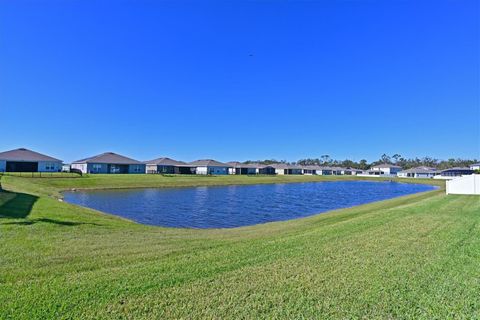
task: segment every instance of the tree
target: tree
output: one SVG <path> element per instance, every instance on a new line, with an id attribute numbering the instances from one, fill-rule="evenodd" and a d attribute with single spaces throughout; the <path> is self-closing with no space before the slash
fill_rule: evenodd
<path id="1" fill-rule="evenodd" d="M 369 167 L 367 160 L 364 159 L 360 160 L 360 161 L 358 165 L 358 169 L 365 170 L 367 170 Z"/>
<path id="2" fill-rule="evenodd" d="M 392 157 L 397 165 L 398 162 L 400 158 L 401 159 L 403 157 L 399 154 L 394 154 Z"/>
<path id="3" fill-rule="evenodd" d="M 383 154 L 380 159 L 380 161 L 382 161 L 384 163 L 391 163 L 391 159 L 390 156 L 386 155 L 388 154 Z"/>

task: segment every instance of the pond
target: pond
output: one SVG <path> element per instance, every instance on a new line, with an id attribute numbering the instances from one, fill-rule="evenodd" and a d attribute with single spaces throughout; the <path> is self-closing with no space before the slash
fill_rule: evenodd
<path id="1" fill-rule="evenodd" d="M 435 189 L 433 186 L 392 182 L 344 181 L 340 182 L 319 182 L 230 186 L 191 187 L 185 188 L 159 188 L 64 192 L 65 201 L 127 218 L 145 224 L 169 227 L 200 228 L 230 228 L 291 219 L 308 216 L 336 209 L 349 207 Z"/>

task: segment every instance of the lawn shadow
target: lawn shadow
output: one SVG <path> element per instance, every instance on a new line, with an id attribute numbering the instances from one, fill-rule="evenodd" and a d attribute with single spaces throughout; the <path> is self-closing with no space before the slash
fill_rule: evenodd
<path id="1" fill-rule="evenodd" d="M 27 219 L 23 221 L 19 221 L 0 223 L 0 224 L 7 225 L 32 225 L 36 223 L 47 223 L 64 226 L 70 226 L 89 225 L 100 226 L 100 224 L 83 222 L 78 222 L 68 221 L 58 220 L 46 218 L 39 218 L 35 219 Z"/>
<path id="2" fill-rule="evenodd" d="M 1 222 L 0 225 L 32 225 L 36 223 L 47 223 L 64 226 L 93 225 L 99 226 L 99 224 L 82 222 L 68 221 L 45 218 L 28 219 L 34 205 L 38 198 L 37 196 L 22 193 L 18 193 L 0 190 L 0 197 L 3 196 L 8 199 L 4 203 L 0 202 L 0 218 L 15 219 L 25 219 L 22 221 Z"/>
<path id="3" fill-rule="evenodd" d="M 38 197 L 32 195 L 21 193 L 15 193 L 7 191 L 0 191 L 0 195 L 3 194 L 11 198 L 4 203 L 0 205 L 0 218 L 13 218 L 17 219 L 22 218 L 26 218 L 30 214 L 35 203 L 38 199 Z"/>

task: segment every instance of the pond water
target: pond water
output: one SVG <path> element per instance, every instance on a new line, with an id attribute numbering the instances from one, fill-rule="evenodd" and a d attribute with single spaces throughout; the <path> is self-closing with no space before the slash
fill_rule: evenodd
<path id="1" fill-rule="evenodd" d="M 172 227 L 199 228 L 229 228 L 304 217 L 335 209 L 343 208 L 435 189 L 433 186 L 392 182 L 344 181 L 340 182 L 320 182 L 234 186 L 216 186 L 204 187 L 132 189 L 64 192 L 65 201 L 127 218 L 145 224 Z"/>

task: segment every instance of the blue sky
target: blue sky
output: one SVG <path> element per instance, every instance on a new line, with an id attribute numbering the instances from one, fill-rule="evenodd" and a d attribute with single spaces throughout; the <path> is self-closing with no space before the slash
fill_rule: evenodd
<path id="1" fill-rule="evenodd" d="M 0 1 L 0 151 L 24 146 L 70 161 L 106 151 L 114 151 L 142 160 L 163 156 L 187 160 L 214 158 L 224 161 L 271 158 L 293 160 L 327 154 L 336 159 L 377 160 L 383 153 L 416 156 L 480 158 L 479 55 L 479 3 L 475 1 L 234 1 L 209 2 L 191 1 Z"/>

